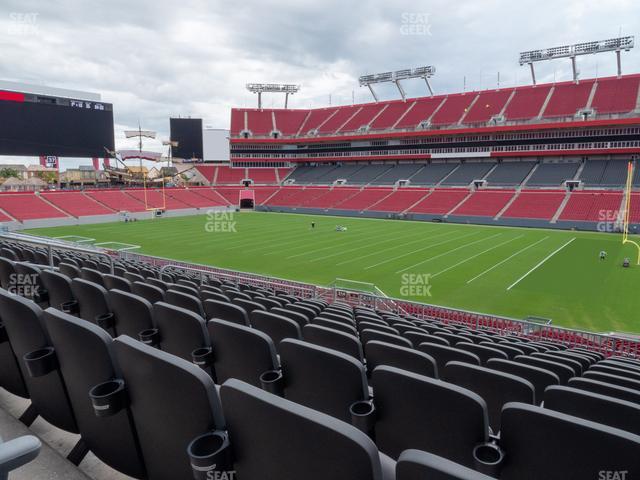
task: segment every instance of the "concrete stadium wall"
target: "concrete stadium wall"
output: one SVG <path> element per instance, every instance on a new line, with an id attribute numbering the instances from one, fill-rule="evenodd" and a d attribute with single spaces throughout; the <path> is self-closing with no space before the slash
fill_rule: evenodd
<path id="1" fill-rule="evenodd" d="M 324 215 L 340 216 L 356 218 L 375 218 L 447 223 L 487 225 L 514 227 L 537 228 L 588 231 L 612 231 L 600 222 L 568 221 L 560 221 L 553 223 L 547 220 L 519 218 L 502 218 L 494 221 L 493 217 L 461 216 L 452 215 L 446 218 L 442 215 L 426 214 L 407 214 L 403 215 L 388 212 L 360 211 L 334 209 L 304 208 L 273 206 L 262 206 L 256 206 L 256 211 L 289 213 Z M 630 233 L 640 233 L 640 225 L 630 225 Z"/>
<path id="2" fill-rule="evenodd" d="M 83 216 L 78 218 L 72 217 L 26 220 L 22 223 L 18 222 L 4 222 L 0 224 L 1 226 L 6 227 L 11 231 L 26 229 L 93 224 L 117 222 L 122 220 L 121 216 L 117 214 L 108 214 L 110 215 Z M 179 210 L 168 210 L 163 213 L 162 218 L 187 216 L 204 215 L 211 211 L 219 212 L 224 211 L 236 211 L 237 207 L 221 207 L 183 209 Z M 129 212 L 128 217 L 139 220 L 148 220 L 154 218 L 152 211 L 145 211 L 143 212 Z"/>

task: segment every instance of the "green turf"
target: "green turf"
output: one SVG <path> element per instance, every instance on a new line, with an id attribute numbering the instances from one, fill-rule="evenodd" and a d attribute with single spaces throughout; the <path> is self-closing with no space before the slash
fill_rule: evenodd
<path id="1" fill-rule="evenodd" d="M 637 253 L 633 245 L 622 246 L 620 235 L 534 229 L 512 228 L 268 213 L 239 213 L 231 219 L 197 216 L 31 230 L 30 233 L 52 236 L 75 235 L 94 238 L 98 242 L 123 242 L 140 245 L 143 253 L 324 285 L 331 283 L 336 277 L 374 283 L 390 296 L 520 318 L 532 315 L 554 319 L 553 324 L 595 331 L 640 332 L 638 323 L 640 267 L 621 268 L 622 259 L 627 256 L 635 260 Z M 512 288 L 508 288 L 552 253 L 565 246 Z M 602 262 L 598 257 L 599 250 L 607 250 L 608 258 Z M 348 232 L 335 232 L 336 224 L 347 226 Z M 430 288 L 424 287 L 425 274 L 429 275 Z M 316 229 L 310 229 L 310 221 L 316 221 Z"/>

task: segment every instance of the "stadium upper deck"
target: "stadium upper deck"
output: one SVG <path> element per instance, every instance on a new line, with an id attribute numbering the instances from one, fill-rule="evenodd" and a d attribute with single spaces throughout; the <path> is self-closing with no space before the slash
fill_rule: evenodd
<path id="1" fill-rule="evenodd" d="M 480 156 L 620 154 L 636 154 L 640 144 L 640 74 L 623 76 L 460 93 L 410 99 L 302 110 L 282 109 L 231 109 L 231 157 L 233 161 L 281 161 L 410 160 L 454 156 L 462 154 Z"/>

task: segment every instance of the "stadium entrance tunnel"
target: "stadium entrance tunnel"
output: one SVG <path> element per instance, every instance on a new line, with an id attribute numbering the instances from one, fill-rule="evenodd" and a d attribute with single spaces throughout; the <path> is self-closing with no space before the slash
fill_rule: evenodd
<path id="1" fill-rule="evenodd" d="M 245 198 L 240 200 L 240 208 L 243 209 L 253 209 L 254 207 L 254 199 L 250 198 Z"/>

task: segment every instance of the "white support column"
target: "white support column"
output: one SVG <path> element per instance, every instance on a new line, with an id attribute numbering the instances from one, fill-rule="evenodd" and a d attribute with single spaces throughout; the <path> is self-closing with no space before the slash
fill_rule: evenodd
<path id="1" fill-rule="evenodd" d="M 534 85 L 536 85 L 536 79 L 534 67 L 533 63 L 529 63 L 531 73 L 533 84 Z"/>
<path id="2" fill-rule="evenodd" d="M 367 84 L 368 87 L 376 103 L 379 101 L 376 93 L 371 84 Z"/>
<path id="3" fill-rule="evenodd" d="M 399 80 L 395 80 L 394 82 L 400 93 L 403 101 L 406 101 L 406 95 L 403 88 L 402 87 Z"/>

